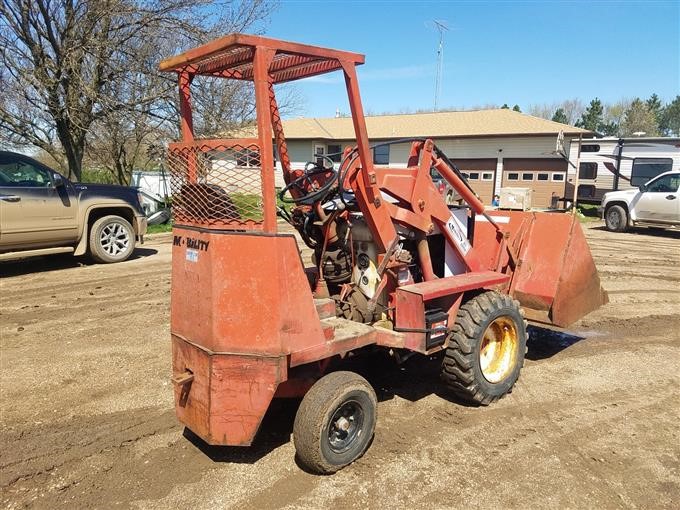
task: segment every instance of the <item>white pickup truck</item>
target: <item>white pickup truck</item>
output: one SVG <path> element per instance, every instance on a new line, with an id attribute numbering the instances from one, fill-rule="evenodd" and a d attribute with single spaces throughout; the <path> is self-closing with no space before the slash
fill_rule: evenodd
<path id="1" fill-rule="evenodd" d="M 601 208 L 607 229 L 614 232 L 623 232 L 632 226 L 641 225 L 651 225 L 663 227 L 680 226 L 680 171 L 671 171 L 659 175 L 637 189 L 631 189 L 606 193 L 603 198 Z"/>

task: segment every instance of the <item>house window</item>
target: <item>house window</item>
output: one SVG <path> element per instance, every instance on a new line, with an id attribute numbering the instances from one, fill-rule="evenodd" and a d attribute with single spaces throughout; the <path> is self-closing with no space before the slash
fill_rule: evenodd
<path id="1" fill-rule="evenodd" d="M 326 152 L 325 151 L 325 146 L 321 145 L 315 145 L 314 148 L 314 159 L 318 167 L 323 167 L 324 165 L 324 157 Z"/>
<path id="2" fill-rule="evenodd" d="M 472 180 L 479 180 L 479 173 L 477 172 L 471 172 L 469 175 L 469 179 Z"/>
<path id="3" fill-rule="evenodd" d="M 373 163 L 377 165 L 389 165 L 389 153 L 390 145 L 381 145 L 373 148 Z"/>
<path id="4" fill-rule="evenodd" d="M 489 181 L 493 180 L 493 173 L 489 172 L 484 172 L 486 173 L 482 173 L 482 180 Z"/>
<path id="5" fill-rule="evenodd" d="M 598 165 L 596 162 L 583 162 L 585 163 L 580 163 L 579 168 L 579 179 L 595 179 L 597 175 Z"/>
<path id="6" fill-rule="evenodd" d="M 514 181 L 520 180 L 519 179 L 519 174 L 517 173 L 508 173 L 507 176 L 507 180 Z"/>
<path id="7" fill-rule="evenodd" d="M 552 176 L 552 181 L 556 182 L 558 181 L 563 182 L 565 177 L 563 173 L 553 173 Z"/>
<path id="8" fill-rule="evenodd" d="M 247 149 L 244 149 L 236 153 L 236 162 L 238 167 L 250 168 L 253 167 L 260 167 L 259 151 Z"/>
<path id="9" fill-rule="evenodd" d="M 522 180 L 525 181 L 533 181 L 534 177 L 534 174 L 532 173 L 523 173 L 522 176 Z"/>
<path id="10" fill-rule="evenodd" d="M 548 181 L 549 179 L 549 174 L 547 173 L 538 173 L 537 178 L 538 181 Z"/>
<path id="11" fill-rule="evenodd" d="M 581 152 L 589 152 L 591 153 L 600 151 L 600 146 L 596 144 L 586 144 L 581 146 Z"/>
<path id="12" fill-rule="evenodd" d="M 333 162 L 340 163 L 342 156 L 342 149 L 341 145 L 333 144 L 335 145 L 327 145 L 327 152 L 328 156 Z"/>
<path id="13" fill-rule="evenodd" d="M 654 177 L 662 173 L 672 170 L 673 159 L 668 158 L 634 158 L 631 176 L 631 186 L 639 186 L 647 182 Z"/>
<path id="14" fill-rule="evenodd" d="M 469 179 L 470 178 L 470 174 L 465 172 L 461 172 L 461 173 L 465 179 Z"/>

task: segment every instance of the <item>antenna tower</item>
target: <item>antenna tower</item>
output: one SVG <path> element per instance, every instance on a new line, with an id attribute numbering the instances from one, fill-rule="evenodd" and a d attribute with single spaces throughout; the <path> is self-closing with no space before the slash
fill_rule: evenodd
<path id="1" fill-rule="evenodd" d="M 444 33 L 449 30 L 446 21 L 440 20 L 432 20 L 439 33 L 439 41 L 437 53 L 437 68 L 435 85 L 434 104 L 434 111 L 438 109 L 439 98 L 441 90 L 443 75 L 443 53 Z"/>

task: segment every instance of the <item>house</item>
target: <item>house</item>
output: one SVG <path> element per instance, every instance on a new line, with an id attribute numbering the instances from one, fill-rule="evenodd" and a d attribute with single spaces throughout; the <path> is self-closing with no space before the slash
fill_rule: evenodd
<path id="1" fill-rule="evenodd" d="M 490 204 L 494 194 L 499 194 L 502 187 L 532 188 L 533 192 L 532 203 L 534 207 L 550 207 L 553 196 L 566 197 L 567 161 L 555 152 L 557 135 L 564 132 L 564 149 L 568 155 L 573 140 L 580 136 L 592 136 L 593 132 L 505 109 L 483 110 L 368 116 L 366 120 L 370 143 L 391 142 L 409 138 L 431 138 L 467 176 L 472 187 L 485 203 Z M 325 154 L 338 163 L 345 147 L 354 145 L 354 131 L 351 117 L 330 118 L 301 118 L 284 121 L 283 127 L 293 168 L 302 168 L 307 163 Z M 373 150 L 374 164 L 406 167 L 410 145 L 409 140 L 378 147 Z M 284 184 L 280 167 L 277 163 L 277 187 Z"/>

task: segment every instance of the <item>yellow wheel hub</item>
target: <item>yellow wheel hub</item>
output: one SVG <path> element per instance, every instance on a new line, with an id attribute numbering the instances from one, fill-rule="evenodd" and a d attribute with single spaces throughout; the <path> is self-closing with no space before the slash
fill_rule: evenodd
<path id="1" fill-rule="evenodd" d="M 480 365 L 481 371 L 486 380 L 492 383 L 498 383 L 508 376 L 514 368 L 517 352 L 519 340 L 516 326 L 513 320 L 506 316 L 502 316 L 495 319 L 487 328 L 483 336 L 480 349 Z"/>

